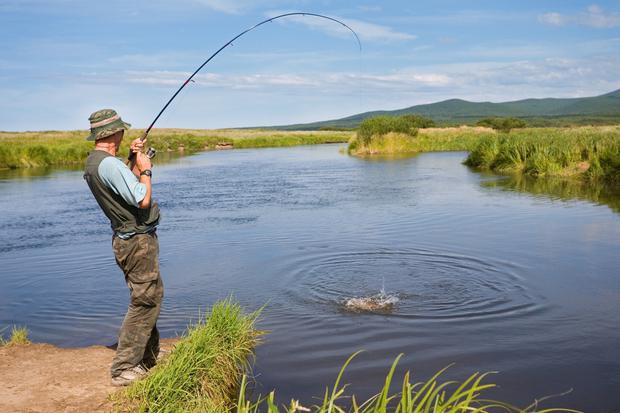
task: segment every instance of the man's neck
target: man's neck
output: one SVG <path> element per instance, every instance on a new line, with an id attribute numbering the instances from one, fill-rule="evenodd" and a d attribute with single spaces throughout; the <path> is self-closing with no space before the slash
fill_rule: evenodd
<path id="1" fill-rule="evenodd" d="M 116 145 L 115 145 L 111 143 L 97 143 L 95 146 L 95 150 L 98 150 L 106 152 L 113 156 L 116 156 L 117 150 Z"/>

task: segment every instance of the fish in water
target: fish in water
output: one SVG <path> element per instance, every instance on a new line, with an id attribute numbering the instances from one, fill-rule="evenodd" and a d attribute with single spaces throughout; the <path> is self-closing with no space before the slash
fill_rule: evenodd
<path id="1" fill-rule="evenodd" d="M 354 297 L 343 300 L 343 306 L 346 311 L 360 313 L 365 312 L 386 314 L 387 313 L 391 313 L 394 309 L 396 304 L 399 300 L 396 295 L 386 293 L 384 286 L 379 293 L 364 297 Z"/>

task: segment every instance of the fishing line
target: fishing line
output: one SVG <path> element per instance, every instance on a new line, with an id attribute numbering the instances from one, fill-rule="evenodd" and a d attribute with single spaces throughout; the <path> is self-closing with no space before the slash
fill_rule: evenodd
<path id="1" fill-rule="evenodd" d="M 359 37 L 355 31 L 349 26 L 343 22 L 335 18 L 320 14 L 304 12 L 292 12 L 282 14 L 266 19 L 243 31 L 234 37 L 222 46 L 199 66 L 181 85 L 163 107 L 146 130 L 140 139 L 144 141 L 159 118 L 185 86 L 189 83 L 193 81 L 194 76 L 216 56 L 222 51 L 229 46 L 236 40 L 247 33 L 265 24 L 273 21 L 279 19 L 292 16 L 309 16 L 328 20 L 339 24 L 346 28 L 354 35 L 359 47 L 360 54 L 362 50 L 362 45 Z M 135 155 L 132 151 L 128 157 L 129 161 L 132 161 Z M 149 148 L 148 152 L 154 157 L 155 151 L 153 148 Z"/>

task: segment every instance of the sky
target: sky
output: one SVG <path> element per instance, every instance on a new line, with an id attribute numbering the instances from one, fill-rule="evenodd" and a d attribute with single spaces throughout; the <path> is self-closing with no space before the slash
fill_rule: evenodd
<path id="1" fill-rule="evenodd" d="M 594 96 L 620 89 L 620 1 L 603 1 L 393 0 L 382 1 L 304 0 L 0 0 L 0 131 L 87 129 L 89 113 L 102 108 L 113 108 L 134 127 L 145 128 L 181 84 L 206 59 L 235 35 L 259 22 L 281 13 L 301 11 L 324 14 L 339 19 L 354 29 L 362 42 L 361 52 L 353 35 L 335 22 L 308 16 L 279 19 L 249 32 L 219 54 L 183 90 L 160 119 L 155 127 L 216 128 L 287 124 L 333 119 L 371 110 L 391 110 L 453 98 L 498 102 L 529 98 Z"/>

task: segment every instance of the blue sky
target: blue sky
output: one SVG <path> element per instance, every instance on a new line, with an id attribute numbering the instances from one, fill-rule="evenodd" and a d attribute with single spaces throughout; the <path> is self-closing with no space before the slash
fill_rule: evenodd
<path id="1" fill-rule="evenodd" d="M 222 44 L 247 27 L 281 12 L 302 11 L 326 14 L 344 21 L 357 31 L 364 47 L 361 54 L 353 37 L 338 25 L 310 17 L 282 19 L 251 32 L 215 58 L 180 95 L 157 123 L 158 127 L 215 128 L 296 123 L 337 118 L 369 110 L 394 109 L 453 98 L 481 101 L 503 101 L 534 97 L 572 97 L 597 95 L 620 89 L 620 4 L 616 1 L 430 1 L 184 0 L 87 1 L 83 0 L 0 0 L 0 130 L 86 129 L 91 111 L 109 107 L 117 109 L 125 120 L 137 127 L 146 127 L 183 80 Z"/>

